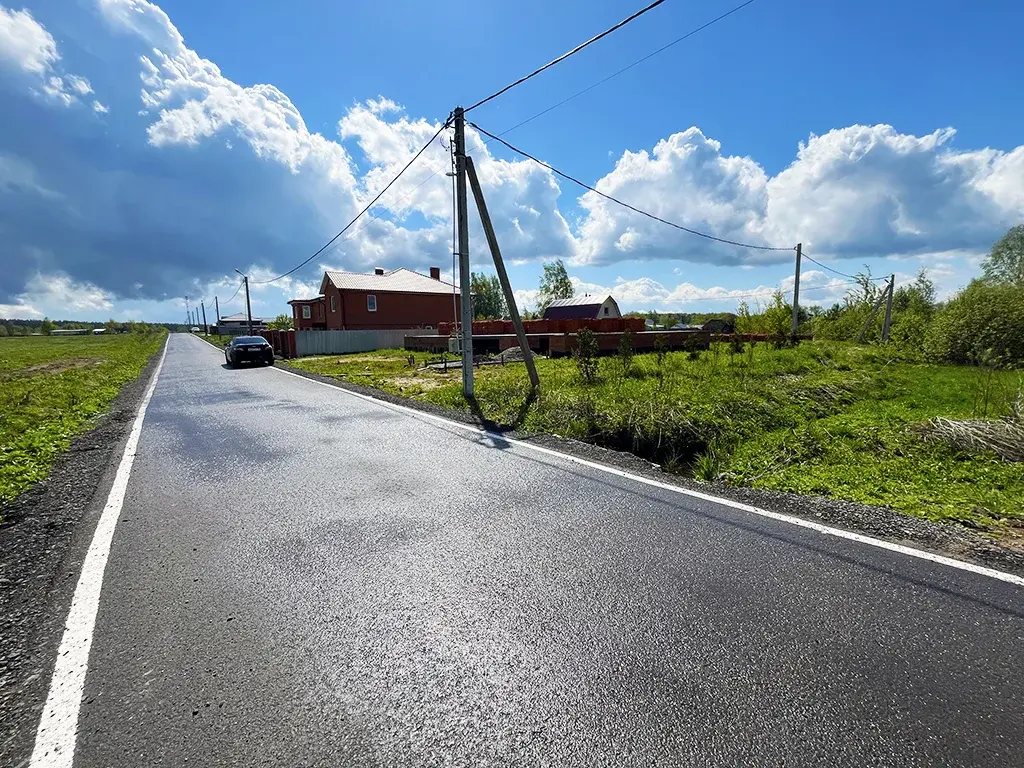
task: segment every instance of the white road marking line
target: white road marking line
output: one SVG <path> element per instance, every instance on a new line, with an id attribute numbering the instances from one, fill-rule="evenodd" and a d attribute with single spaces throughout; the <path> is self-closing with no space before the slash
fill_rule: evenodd
<path id="1" fill-rule="evenodd" d="M 517 440 L 477 427 L 352 391 L 275 367 L 278 372 L 339 391 L 351 396 L 481 435 L 493 439 L 500 440 L 525 449 L 552 456 L 649 486 L 714 503 L 780 522 L 815 531 L 819 533 L 856 542 L 995 579 L 1019 586 L 1024 586 L 1024 577 L 906 546 L 784 514 L 774 512 L 733 500 L 662 482 L 631 473 L 611 466 L 591 461 L 527 442 Z"/>
<path id="2" fill-rule="evenodd" d="M 110 551 L 113 535 L 122 507 L 145 415 L 163 365 L 169 341 L 168 337 L 151 380 L 141 402 L 104 508 L 85 557 L 71 603 L 41 719 L 37 731 L 29 768 L 71 768 L 74 758 L 79 714 L 104 573 Z"/>

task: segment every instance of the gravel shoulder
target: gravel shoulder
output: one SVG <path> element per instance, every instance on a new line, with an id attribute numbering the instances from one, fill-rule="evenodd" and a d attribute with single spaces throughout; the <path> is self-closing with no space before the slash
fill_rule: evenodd
<path id="1" fill-rule="evenodd" d="M 122 451 L 141 401 L 159 361 L 160 351 L 154 354 L 138 378 L 123 387 L 106 412 L 89 431 L 74 439 L 68 451 L 59 457 L 47 477 L 4 507 L 0 536 L 0 766 L 27 765 L 67 612 L 82 562 L 112 483 Z"/>
<path id="2" fill-rule="evenodd" d="M 719 496 L 778 513 L 809 520 L 1019 575 L 1024 577 L 1024 552 L 1020 548 L 1002 543 L 988 536 L 951 523 L 939 523 L 903 514 L 889 508 L 836 499 L 702 482 L 664 472 L 660 467 L 631 454 L 612 450 L 575 440 L 548 435 L 526 433 L 508 429 L 470 413 L 449 410 L 430 403 L 400 397 L 375 389 L 308 372 L 279 362 L 282 367 L 298 375 L 382 400 L 507 435 L 520 441 L 533 443 L 581 458 L 609 465 L 664 483 Z"/>

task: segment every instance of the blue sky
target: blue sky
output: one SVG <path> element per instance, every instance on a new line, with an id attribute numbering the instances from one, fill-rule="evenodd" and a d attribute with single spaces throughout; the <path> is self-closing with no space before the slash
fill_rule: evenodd
<path id="1" fill-rule="evenodd" d="M 345 224 L 434 132 L 454 105 L 476 100 L 634 11 L 637 2 L 417 3 L 358 4 L 300 0 L 287 4 L 184 0 L 0 0 L 0 230 L 5 236 L 0 315 L 178 320 L 184 297 L 230 296 L 236 267 L 263 279 L 294 266 Z M 992 241 L 1024 217 L 1024 102 L 1015 97 L 1024 72 L 1024 51 L 1015 39 L 1024 11 L 1011 2 L 819 3 L 808 0 L 758 0 L 717 24 L 506 136 L 511 142 L 602 189 L 683 225 L 747 242 L 790 246 L 801 240 L 814 257 L 845 273 L 869 267 L 905 279 L 924 266 L 946 294 L 969 281 Z M 626 309 L 733 310 L 740 297 L 792 286 L 792 254 L 720 247 L 621 210 L 492 145 L 475 153 L 517 293 L 530 306 L 543 260 L 564 258 L 581 291 L 612 291 Z M 382 201 L 376 218 L 294 277 L 254 292 L 254 312 L 269 315 L 287 311 L 286 299 L 315 291 L 321 269 L 450 265 L 450 182 L 442 174 L 448 155 L 438 143 Z M 737 5 L 739 1 L 669 2 L 565 63 L 471 114 L 487 130 L 501 132 Z M 804 271 L 805 301 L 829 302 L 843 295 L 842 280 L 808 262 Z M 474 268 L 489 270 L 482 237 L 476 226 L 471 234 Z"/>

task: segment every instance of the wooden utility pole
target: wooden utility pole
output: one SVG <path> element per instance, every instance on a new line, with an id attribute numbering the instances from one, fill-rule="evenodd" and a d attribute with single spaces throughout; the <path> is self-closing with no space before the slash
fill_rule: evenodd
<path id="1" fill-rule="evenodd" d="M 468 178 L 492 256 L 508 309 L 526 365 L 534 394 L 538 393 L 540 384 L 534 360 L 516 303 L 514 295 L 504 266 L 499 247 L 472 158 L 466 156 L 465 161 Z"/>
<path id="2" fill-rule="evenodd" d="M 217 323 L 218 327 L 220 318 L 219 313 L 219 300 L 217 296 L 215 296 L 215 311 Z"/>
<path id="3" fill-rule="evenodd" d="M 205 335 L 209 336 L 208 327 L 205 312 L 205 306 L 204 301 L 201 301 L 202 315 L 203 327 Z"/>
<path id="4" fill-rule="evenodd" d="M 864 325 L 856 338 L 856 342 L 862 342 L 873 322 L 883 302 L 887 299 L 888 293 L 888 288 L 880 294 L 873 307 Z"/>
<path id="5" fill-rule="evenodd" d="M 470 265 L 466 168 L 464 109 L 458 106 L 454 111 L 456 182 L 458 232 L 458 250 L 460 270 L 460 308 L 462 335 L 461 340 L 463 394 L 468 399 L 474 398 L 474 381 L 473 370 L 471 280 Z"/>
<path id="6" fill-rule="evenodd" d="M 795 273 L 792 308 L 791 335 L 794 340 L 797 334 L 799 325 L 799 294 L 801 270 L 802 250 L 802 244 L 798 243 L 796 247 Z"/>
<path id="7" fill-rule="evenodd" d="M 887 300 L 885 314 L 883 324 L 881 339 L 883 343 L 887 342 L 890 334 L 894 296 L 894 292 L 895 274 L 892 274 L 890 278 L 887 295 Z"/>
<path id="8" fill-rule="evenodd" d="M 247 323 L 248 333 L 250 336 L 252 333 L 252 320 L 248 278 L 249 277 L 243 276 L 246 300 Z"/>
<path id="9" fill-rule="evenodd" d="M 248 276 L 242 273 L 236 267 L 235 271 L 243 277 L 244 287 L 245 291 L 248 335 L 252 335 L 252 321 L 250 300 L 249 291 Z"/>

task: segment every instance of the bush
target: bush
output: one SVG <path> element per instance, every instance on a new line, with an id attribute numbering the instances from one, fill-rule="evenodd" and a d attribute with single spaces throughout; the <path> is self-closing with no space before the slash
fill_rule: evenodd
<path id="1" fill-rule="evenodd" d="M 937 315 L 925 333 L 924 344 L 926 356 L 935 361 L 964 364 L 997 363 L 1008 366 L 1024 365 L 1024 287 L 1011 284 L 998 284 L 975 280 L 947 304 Z"/>
<path id="2" fill-rule="evenodd" d="M 584 328 L 577 332 L 578 344 L 573 356 L 582 379 L 586 383 L 594 383 L 597 379 L 599 346 L 595 335 L 591 330 Z"/>

